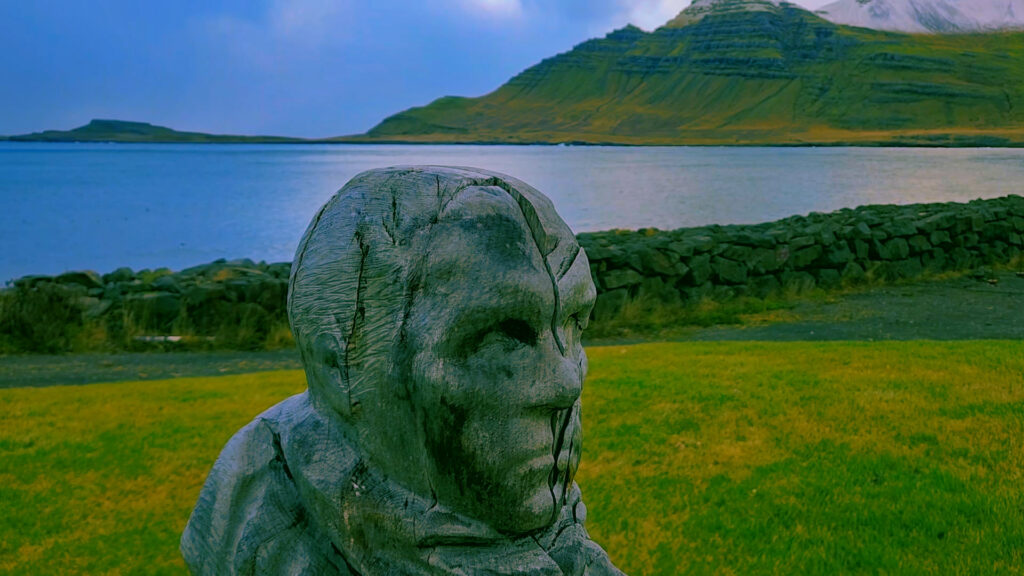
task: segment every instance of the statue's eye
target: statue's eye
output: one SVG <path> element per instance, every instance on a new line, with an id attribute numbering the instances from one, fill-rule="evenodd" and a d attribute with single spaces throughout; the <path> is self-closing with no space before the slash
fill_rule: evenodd
<path id="1" fill-rule="evenodd" d="M 518 342 L 532 347 L 536 344 L 538 337 L 537 331 L 525 321 L 518 319 L 507 319 L 500 322 L 497 327 L 498 331 L 501 335 Z"/>

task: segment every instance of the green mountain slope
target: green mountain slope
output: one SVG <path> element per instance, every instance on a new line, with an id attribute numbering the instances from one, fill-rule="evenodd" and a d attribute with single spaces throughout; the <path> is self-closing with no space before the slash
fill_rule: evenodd
<path id="1" fill-rule="evenodd" d="M 303 140 L 294 138 L 263 136 L 216 135 L 192 132 L 181 132 L 168 128 L 140 122 L 131 122 L 115 120 L 92 120 L 89 124 L 69 131 L 60 131 L 52 130 L 24 135 L 8 137 L 10 141 L 33 142 L 120 142 L 143 143 L 147 142 L 158 143 L 220 143 L 299 142 Z"/>
<path id="2" fill-rule="evenodd" d="M 835 25 L 791 4 L 745 0 L 757 9 L 728 9 L 685 13 L 651 34 L 629 26 L 533 66 L 488 95 L 477 98 L 448 97 L 391 116 L 363 136 L 345 139 L 351 141 L 435 142 L 563 142 L 642 144 L 805 144 L 1024 145 L 1024 32 L 949 36 L 904 35 Z"/>

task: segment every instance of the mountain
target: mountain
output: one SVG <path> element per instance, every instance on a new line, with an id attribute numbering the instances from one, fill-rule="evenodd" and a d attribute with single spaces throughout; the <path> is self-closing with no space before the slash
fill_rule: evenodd
<path id="1" fill-rule="evenodd" d="M 343 139 L 360 142 L 594 143 L 621 144 L 866 144 L 923 145 L 1024 145 L 1024 33 L 963 35 L 906 35 L 837 25 L 792 4 L 762 0 L 696 1 L 668 24 L 650 33 L 628 26 L 547 59 L 521 73 L 490 94 L 476 98 L 448 97 L 393 115 L 363 135 Z"/>
<path id="2" fill-rule="evenodd" d="M 884 30 L 918 33 L 961 33 L 1024 28 L 1024 0 L 838 0 L 819 9 L 818 14 L 835 23 Z"/>
<path id="3" fill-rule="evenodd" d="M 25 142 L 115 142 L 138 143 L 221 143 L 302 142 L 303 140 L 295 138 L 264 136 L 215 135 L 195 132 L 180 132 L 169 128 L 153 125 L 149 123 L 94 119 L 86 125 L 67 131 L 52 130 L 17 136 L 10 136 L 7 140 Z"/>

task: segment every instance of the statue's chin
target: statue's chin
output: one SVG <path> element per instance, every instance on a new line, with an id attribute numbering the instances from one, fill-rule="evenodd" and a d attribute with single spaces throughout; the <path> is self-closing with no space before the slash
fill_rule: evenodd
<path id="1" fill-rule="evenodd" d="M 508 534 L 525 534 L 538 531 L 551 525 L 556 517 L 557 507 L 550 490 L 546 488 L 539 490 L 517 508 L 506 510 L 506 514 L 499 515 L 495 514 L 492 518 L 491 525 L 501 532 Z"/>

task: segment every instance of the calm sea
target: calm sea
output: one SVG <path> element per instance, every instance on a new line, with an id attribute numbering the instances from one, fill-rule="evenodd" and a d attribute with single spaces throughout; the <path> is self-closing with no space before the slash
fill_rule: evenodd
<path id="1" fill-rule="evenodd" d="M 24 144 L 0 142 L 0 282 L 27 274 L 53 274 L 72 269 L 112 270 L 118 267 L 178 269 L 224 257 L 274 261 L 290 260 L 298 240 L 316 209 L 349 179 L 363 170 L 391 165 L 434 164 L 482 167 L 514 175 L 546 193 L 575 231 L 649 227 L 667 229 L 708 224 L 755 223 L 813 211 L 827 211 L 866 204 L 956 201 L 1024 193 L 1024 150 L 978 149 L 739 148 L 685 148 L 458 146 Z"/>

